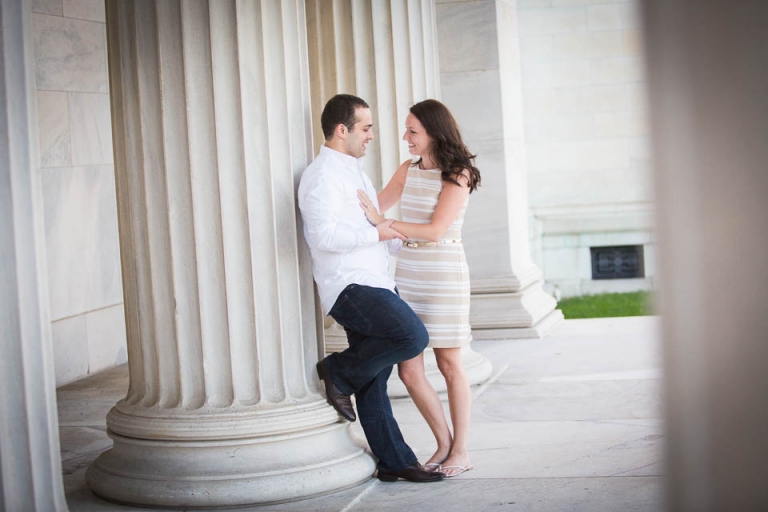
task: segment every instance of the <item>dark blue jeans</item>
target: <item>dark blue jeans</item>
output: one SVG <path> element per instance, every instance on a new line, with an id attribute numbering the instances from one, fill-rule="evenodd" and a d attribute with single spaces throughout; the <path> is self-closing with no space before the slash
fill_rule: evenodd
<path id="1" fill-rule="evenodd" d="M 422 352 L 428 345 L 428 334 L 422 322 L 406 303 L 397 295 L 386 289 L 351 284 L 344 289 L 329 313 L 345 329 L 349 343 L 349 349 L 328 356 L 327 363 L 333 383 L 342 393 L 355 395 L 358 416 L 372 452 L 379 460 L 379 467 L 390 470 L 397 470 L 413 464 L 417 459 L 410 447 L 406 444 L 393 414 L 387 391 L 387 381 L 395 364 L 413 358 Z"/>

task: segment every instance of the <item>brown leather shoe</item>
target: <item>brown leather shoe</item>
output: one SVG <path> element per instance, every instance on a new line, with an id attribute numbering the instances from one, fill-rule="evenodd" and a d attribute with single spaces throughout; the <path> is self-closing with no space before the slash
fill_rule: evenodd
<path id="1" fill-rule="evenodd" d="M 417 462 L 410 466 L 397 470 L 387 470 L 379 468 L 377 472 L 377 478 L 382 481 L 389 482 L 393 482 L 402 479 L 418 483 L 439 481 L 444 479 L 445 475 L 438 471 L 431 471 Z"/>
<path id="2" fill-rule="evenodd" d="M 351 422 L 356 421 L 356 415 L 349 396 L 341 393 L 333 383 L 329 376 L 328 368 L 326 362 L 327 358 L 318 362 L 316 366 L 316 370 L 320 379 L 324 381 L 325 387 L 326 399 L 336 410 L 344 418 Z"/>

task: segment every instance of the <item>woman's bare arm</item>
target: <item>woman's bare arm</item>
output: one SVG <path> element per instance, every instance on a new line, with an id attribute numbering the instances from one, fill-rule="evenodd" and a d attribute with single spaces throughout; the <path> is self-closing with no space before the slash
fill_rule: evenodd
<path id="1" fill-rule="evenodd" d="M 379 209 L 382 214 L 400 201 L 405 184 L 408 168 L 411 163 L 411 160 L 407 160 L 402 163 L 383 190 L 378 195 Z"/>
<path id="2" fill-rule="evenodd" d="M 469 173 L 465 170 L 458 179 L 460 184 L 445 181 L 431 220 L 428 224 L 421 224 L 396 221 L 392 227 L 410 239 L 418 240 L 437 241 L 446 233 L 459 214 L 470 191 L 468 185 Z M 364 192 L 359 190 L 358 194 L 361 200 L 361 205 L 370 221 L 375 224 L 383 219 L 375 210 L 370 207 L 366 208 L 366 204 L 371 204 Z"/>

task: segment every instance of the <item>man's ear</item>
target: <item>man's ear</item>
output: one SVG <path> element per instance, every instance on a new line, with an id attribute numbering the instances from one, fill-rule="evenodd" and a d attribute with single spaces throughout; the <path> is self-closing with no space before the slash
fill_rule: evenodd
<path id="1" fill-rule="evenodd" d="M 343 123 L 339 123 L 335 128 L 334 133 L 335 136 L 342 139 L 346 138 L 347 130 L 348 132 L 347 127 Z"/>

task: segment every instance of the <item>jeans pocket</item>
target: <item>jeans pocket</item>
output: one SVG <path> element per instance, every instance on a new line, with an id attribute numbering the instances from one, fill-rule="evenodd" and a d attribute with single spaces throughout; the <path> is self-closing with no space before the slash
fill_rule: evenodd
<path id="1" fill-rule="evenodd" d="M 362 334 L 367 334 L 371 332 L 373 328 L 372 323 L 358 306 L 348 292 L 356 285 L 352 285 L 344 290 L 337 301 L 334 305 L 329 313 L 341 326 L 354 332 Z"/>

